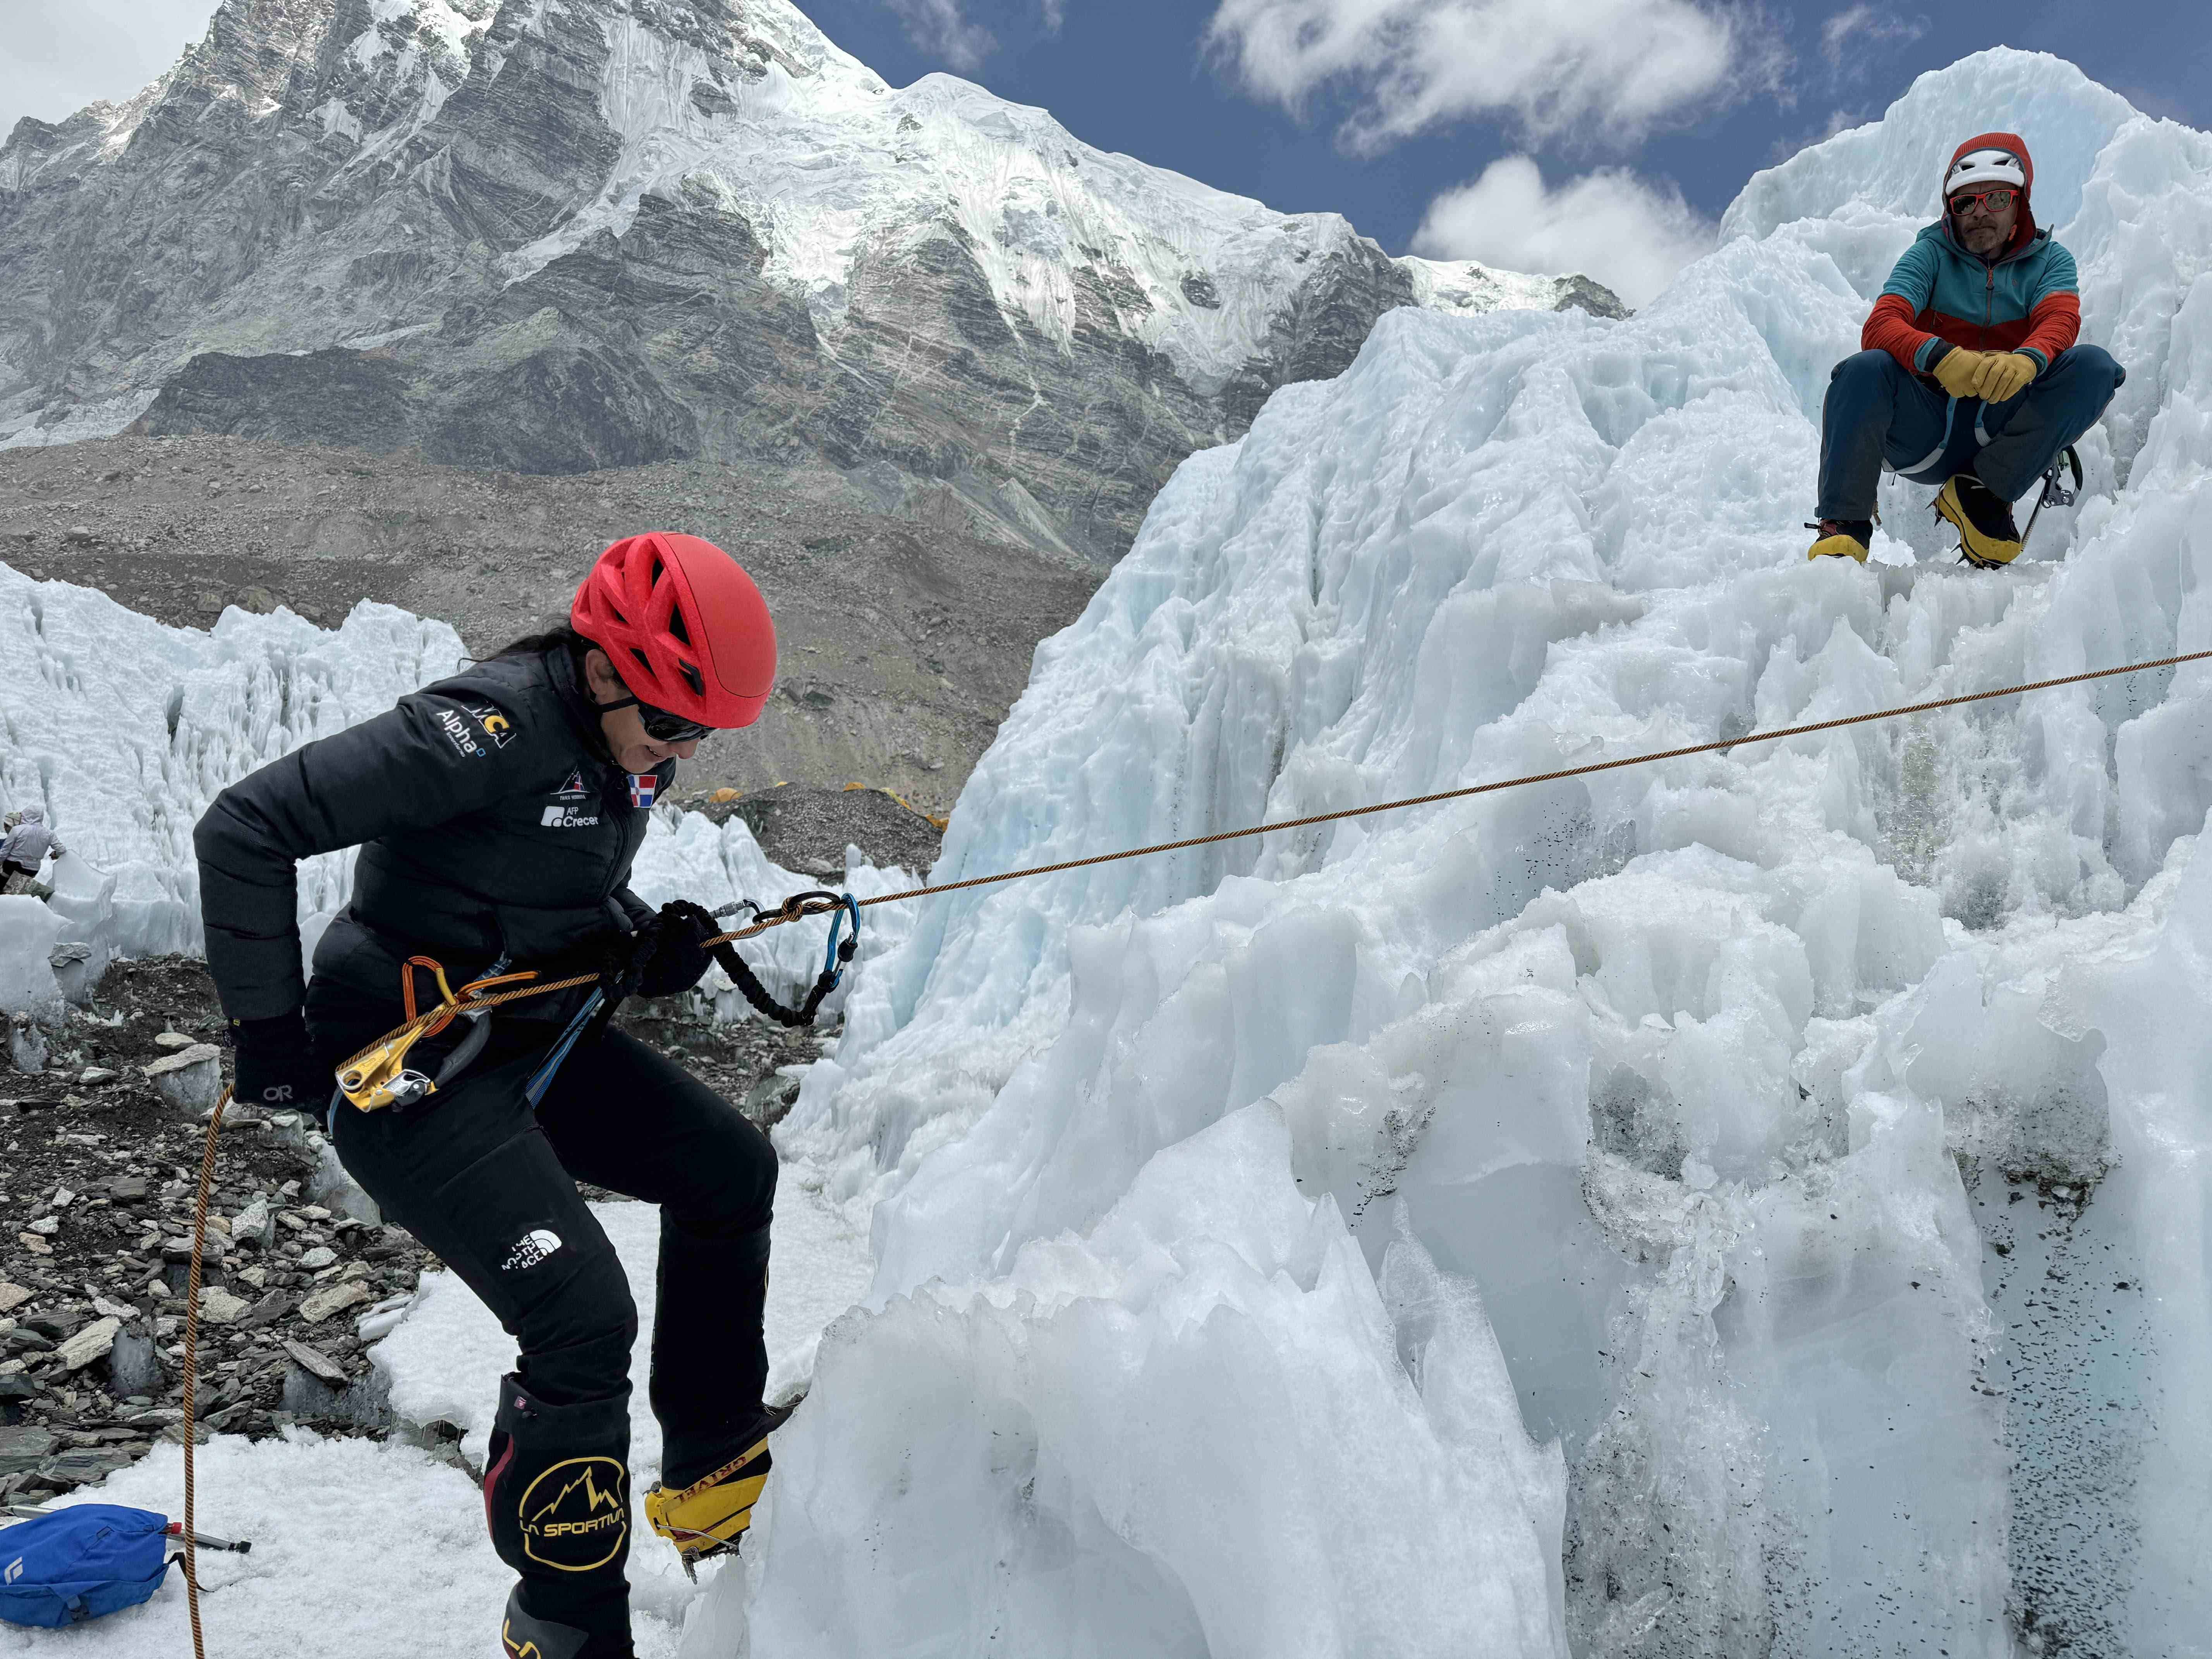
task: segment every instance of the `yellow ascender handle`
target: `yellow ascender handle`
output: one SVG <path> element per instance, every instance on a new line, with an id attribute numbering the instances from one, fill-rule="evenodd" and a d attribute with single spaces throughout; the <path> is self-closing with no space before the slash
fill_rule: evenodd
<path id="1" fill-rule="evenodd" d="M 427 1075 L 406 1067 L 408 1051 L 431 1029 L 428 1024 L 408 1027 L 349 1060 L 336 1075 L 338 1089 L 353 1106 L 365 1112 L 397 1105 L 411 1105 L 435 1090 L 434 1081 Z"/>
<path id="2" fill-rule="evenodd" d="M 345 1061 L 336 1074 L 338 1089 L 356 1109 L 368 1112 L 393 1106 L 410 1106 L 436 1091 L 437 1082 L 426 1073 L 410 1068 L 405 1062 L 410 1050 L 420 1040 L 445 1028 L 455 1017 L 471 1014 L 471 1003 L 495 988 L 517 986 L 538 977 L 533 969 L 472 981 L 456 994 L 449 987 L 441 964 L 424 956 L 410 958 L 402 969 L 403 1001 L 410 1023 Z M 433 972 L 440 994 L 440 1006 L 426 1018 L 417 1018 L 412 971 L 419 965 Z"/>

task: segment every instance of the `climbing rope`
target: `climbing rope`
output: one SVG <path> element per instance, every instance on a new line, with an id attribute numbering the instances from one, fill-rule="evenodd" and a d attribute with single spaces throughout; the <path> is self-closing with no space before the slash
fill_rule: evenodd
<path id="1" fill-rule="evenodd" d="M 2094 671 L 1713 741 L 1601 761 L 1367 805 L 1358 806 L 939 884 L 895 891 L 857 901 L 860 907 L 921 898 L 1103 864 L 1495 793 L 1602 772 L 1798 737 L 2105 678 L 2212 659 L 2212 649 Z M 779 925 L 793 918 L 780 916 L 761 927 Z"/>
<path id="2" fill-rule="evenodd" d="M 193 1240 L 187 1281 L 183 1364 L 184 1497 L 183 1537 L 184 1572 L 195 1659 L 205 1659 L 197 1572 L 195 1472 L 197 1364 L 201 1291 L 208 1216 L 216 1165 L 218 1137 L 223 1113 L 232 1097 L 231 1088 L 225 1085 L 210 1117 L 196 1199 Z"/>
<path id="3" fill-rule="evenodd" d="M 1598 774 L 1967 706 L 1979 702 L 2212 659 L 2212 648 L 1771 730 L 1577 765 L 1461 787 L 935 884 L 891 891 L 865 898 L 817 893 L 798 894 L 775 910 L 758 910 L 753 924 L 701 940 L 702 946 L 734 961 L 734 952 L 717 950 L 807 917 L 842 911 L 857 925 L 860 908 L 906 902 L 1140 858 Z M 340 1077 L 378 1057 L 399 1053 L 424 1031 L 455 1018 L 525 999 L 599 982 L 606 975 L 591 972 L 486 995 L 471 996 L 472 986 L 380 1039 L 340 1067 Z M 806 1010 L 810 1018 L 821 999 L 821 981 Z M 852 941 L 848 938 L 843 952 L 849 958 Z"/>

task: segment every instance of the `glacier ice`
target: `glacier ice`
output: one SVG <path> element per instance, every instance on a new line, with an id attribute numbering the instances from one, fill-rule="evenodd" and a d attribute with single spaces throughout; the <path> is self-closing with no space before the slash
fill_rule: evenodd
<path id="1" fill-rule="evenodd" d="M 0 562 L 0 810 L 40 804 L 71 851 L 52 866 L 52 936 L 93 945 L 101 968 L 108 957 L 201 949 L 191 828 L 222 787 L 295 747 L 386 710 L 403 694 L 461 667 L 462 643 L 448 625 L 364 601 L 334 630 L 325 630 L 283 609 L 265 617 L 228 609 L 210 631 L 170 627 L 129 611 L 99 592 L 57 580 L 35 581 Z M 634 872 L 633 886 L 651 904 L 684 895 L 714 908 L 746 898 L 772 905 L 820 883 L 771 864 L 739 817 L 720 825 L 669 806 L 655 813 Z M 740 947 L 773 991 L 801 994 L 821 969 L 821 924 L 778 929 Z M 354 854 L 350 850 L 305 860 L 299 868 L 299 916 L 306 953 L 346 898 Z M 0 1012 L 55 1006 L 59 989 L 14 943 L 31 924 L 0 909 L 1 965 Z M 848 848 L 846 887 L 865 900 L 909 883 L 905 872 L 878 870 Z M 913 924 L 896 906 L 870 910 L 860 960 L 890 949 Z M 723 1018 L 751 1017 L 733 986 L 717 967 L 705 984 Z M 849 981 L 823 1005 L 835 1015 L 850 992 Z"/>
<path id="2" fill-rule="evenodd" d="M 872 1303 L 835 1327 L 771 1496 L 761 1558 L 716 1585 L 686 1653 L 971 1652 L 988 1626 L 1038 1651 L 1420 1651 L 1452 1645 L 1448 1613 L 1412 1632 L 1375 1622 L 1432 1601 L 1439 1542 L 1486 1529 L 1455 1606 L 1492 1606 L 1480 1651 L 1605 1654 L 2212 1652 L 2212 1069 L 2200 1037 L 2212 908 L 2202 665 L 933 899 L 853 993 L 843 1042 L 811 1073 L 779 1143 L 873 1225 Z M 963 793 L 934 878 L 954 879 L 2212 645 L 2201 581 L 2212 556 L 2212 138 L 2139 113 L 2060 60 L 2001 49 L 1921 77 L 1884 117 L 1753 179 L 1711 253 L 1635 319 L 1394 313 L 1340 379 L 1279 391 L 1243 441 L 1191 457 L 1080 620 L 1039 649 L 1030 684 Z M 2001 580 L 1950 564 L 1920 492 L 1891 481 L 1870 566 L 1804 563 L 1821 395 L 1888 266 L 1927 216 L 1948 147 L 1993 125 L 2021 130 L 2038 155 L 2040 208 L 2081 261 L 2087 333 L 2130 365 L 2128 395 L 2082 445 L 2090 486 Z M 1354 1406 L 1340 1428 L 1375 1472 L 1344 1469 L 1304 1437 L 1286 1395 Z M 1468 1485 L 1396 1477 L 1393 1447 L 1426 1436 L 1462 1451 Z M 1351 1394 L 1340 1380 L 1389 1342 L 1409 1388 Z M 1546 1619 L 1526 1608 L 1531 1550 L 1552 1565 L 1558 1525 Z M 1419 1344 L 1447 1302 L 1459 1333 L 1443 1365 Z M 1287 1591 L 1253 1557 L 1299 1565 Z"/>

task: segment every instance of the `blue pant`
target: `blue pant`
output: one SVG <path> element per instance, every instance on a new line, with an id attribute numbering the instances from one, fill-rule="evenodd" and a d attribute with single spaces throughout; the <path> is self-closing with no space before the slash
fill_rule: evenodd
<path id="1" fill-rule="evenodd" d="M 1825 402 L 1817 518 L 1842 521 L 1871 520 L 1883 462 L 1911 482 L 1937 485 L 1955 474 L 1970 471 L 2007 502 L 2021 498 L 2059 453 L 2094 423 L 2125 378 L 2125 370 L 2100 346 L 2079 344 L 2060 354 L 2040 376 L 2009 402 L 1989 404 L 1978 398 L 1952 399 L 1936 385 L 1906 371 L 1888 351 L 1870 349 L 1844 359 L 1834 368 Z"/>

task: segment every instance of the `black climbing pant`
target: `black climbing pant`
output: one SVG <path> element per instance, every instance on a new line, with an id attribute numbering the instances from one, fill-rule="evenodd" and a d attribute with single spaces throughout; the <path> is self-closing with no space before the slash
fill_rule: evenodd
<path id="1" fill-rule="evenodd" d="M 735 1455 L 761 1427 L 767 1364 L 762 1325 L 776 1160 L 769 1139 L 728 1103 L 668 1059 L 617 1030 L 573 1051 L 533 1113 L 522 1091 L 543 1056 L 543 1033 L 496 1028 L 483 1055 L 457 1080 L 410 1110 L 362 1113 L 341 1102 L 334 1113 L 335 1143 L 344 1166 L 391 1219 L 406 1227 L 469 1285 L 518 1343 L 516 1371 L 503 1380 L 484 1489 L 488 1520 L 497 1550 L 520 1578 L 516 1597 L 531 1616 L 586 1632 L 581 1659 L 629 1654 L 625 1563 L 633 1518 L 628 1468 L 630 1353 L 639 1325 L 629 1284 L 611 1243 L 575 1188 L 578 1179 L 659 1205 L 659 1251 L 649 1397 L 665 1438 L 664 1480 L 689 1485 Z M 336 1060 L 397 1024 L 396 1010 L 321 1006 L 311 990 L 308 1018 L 319 1049 Z"/>

